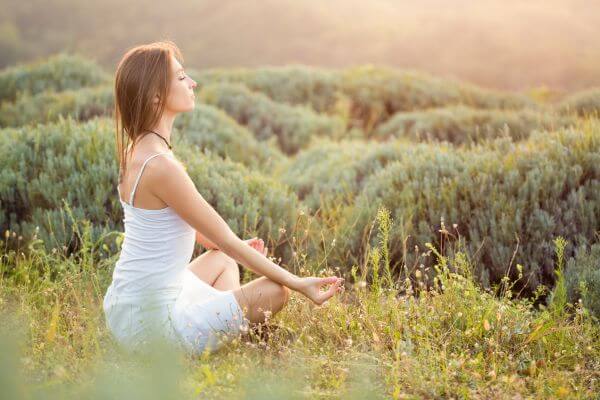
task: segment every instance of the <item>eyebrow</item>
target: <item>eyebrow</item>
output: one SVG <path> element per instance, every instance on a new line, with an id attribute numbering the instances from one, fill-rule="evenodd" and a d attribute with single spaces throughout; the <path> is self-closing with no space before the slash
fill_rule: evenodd
<path id="1" fill-rule="evenodd" d="M 184 68 L 181 68 L 176 71 L 177 72 L 179 72 L 184 70 Z"/>

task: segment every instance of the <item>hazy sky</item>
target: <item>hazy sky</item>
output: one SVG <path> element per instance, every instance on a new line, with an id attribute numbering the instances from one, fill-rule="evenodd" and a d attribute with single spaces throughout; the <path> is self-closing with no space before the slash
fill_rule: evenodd
<path id="1" fill-rule="evenodd" d="M 377 64 L 424 70 L 440 75 L 458 77 L 488 86 L 519 89 L 542 85 L 573 90 L 600 84 L 600 1 L 568 0 L 407 0 L 326 0 L 185 0 L 162 2 L 104 0 L 95 2 L 78 0 L 30 1 L 0 0 L 3 12 L 0 17 L 0 62 L 4 65 L 65 49 L 78 50 L 111 69 L 127 48 L 136 44 L 166 38 L 174 39 L 182 49 L 188 64 L 196 68 L 298 64 L 338 67 L 362 64 Z"/>

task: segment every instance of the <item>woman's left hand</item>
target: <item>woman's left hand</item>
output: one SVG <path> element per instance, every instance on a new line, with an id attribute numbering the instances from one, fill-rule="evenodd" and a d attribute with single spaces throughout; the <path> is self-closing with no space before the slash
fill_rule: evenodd
<path id="1" fill-rule="evenodd" d="M 254 238 L 243 240 L 245 242 L 252 247 L 265 256 L 267 256 L 268 249 L 269 248 L 264 246 L 264 242 L 261 238 L 254 237 Z"/>

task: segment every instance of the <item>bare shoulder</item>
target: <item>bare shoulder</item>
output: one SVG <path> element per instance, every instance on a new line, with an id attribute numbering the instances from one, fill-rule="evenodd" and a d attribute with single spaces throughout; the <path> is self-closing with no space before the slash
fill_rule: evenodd
<path id="1" fill-rule="evenodd" d="M 188 174 L 184 165 L 174 155 L 164 155 L 155 157 L 146 165 L 147 173 L 147 181 L 153 194 L 169 204 L 173 201 L 173 197 L 182 196 L 189 196 L 195 188 Z"/>

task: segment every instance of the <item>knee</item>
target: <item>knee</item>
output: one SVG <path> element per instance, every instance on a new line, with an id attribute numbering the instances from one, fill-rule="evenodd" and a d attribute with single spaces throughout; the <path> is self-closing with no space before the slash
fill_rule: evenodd
<path id="1" fill-rule="evenodd" d="M 288 302 L 290 297 L 291 291 L 288 287 L 284 286 L 281 286 L 282 290 L 283 305 L 286 305 Z"/>
<path id="2" fill-rule="evenodd" d="M 221 259 L 223 263 L 224 269 L 226 271 L 228 271 L 238 276 L 239 276 L 239 267 L 236 261 L 232 258 L 226 254 L 219 250 L 218 251 Z"/>
<path id="3" fill-rule="evenodd" d="M 275 297 L 280 300 L 280 301 L 283 307 L 284 306 L 288 303 L 290 296 L 290 289 L 278 283 L 274 282 L 273 281 L 273 285 L 274 293 Z"/>

